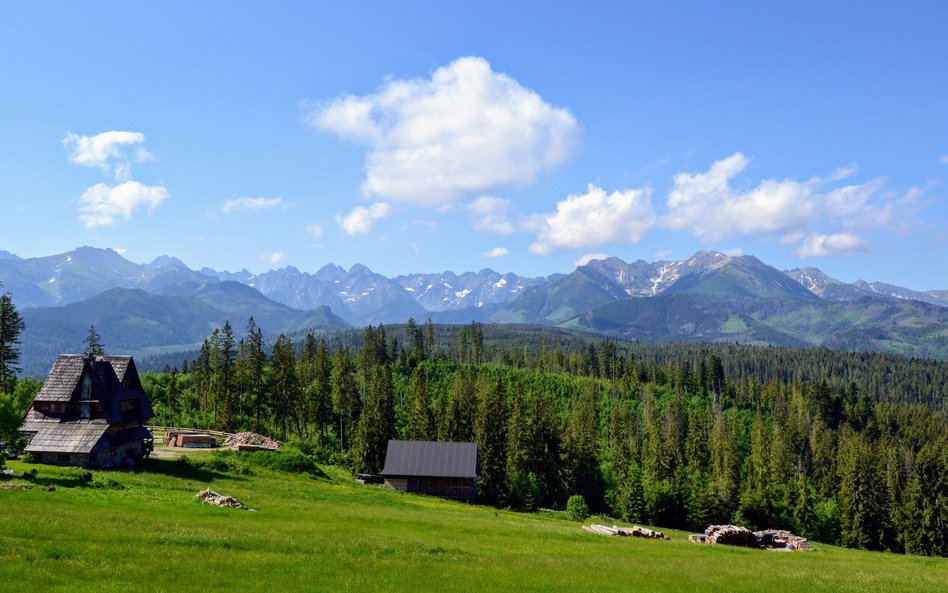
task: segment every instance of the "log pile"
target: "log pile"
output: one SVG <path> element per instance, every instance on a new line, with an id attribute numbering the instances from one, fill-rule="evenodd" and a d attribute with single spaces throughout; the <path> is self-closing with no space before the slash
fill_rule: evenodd
<path id="1" fill-rule="evenodd" d="M 767 529 L 759 532 L 753 532 L 762 547 L 770 549 L 781 549 L 805 551 L 813 551 L 813 547 L 805 538 L 796 535 L 786 530 Z"/>
<path id="2" fill-rule="evenodd" d="M 223 445 L 228 448 L 240 450 L 275 450 L 281 447 L 282 443 L 274 439 L 252 432 L 244 432 L 229 435 Z"/>
<path id="3" fill-rule="evenodd" d="M 813 551 L 813 548 L 806 539 L 785 530 L 768 529 L 763 531 L 753 532 L 741 526 L 731 525 L 711 525 L 706 529 L 704 534 L 689 534 L 689 541 L 694 543 L 730 545 L 775 550 L 790 550 Z"/>
<path id="4" fill-rule="evenodd" d="M 617 526 L 609 527 L 597 524 L 583 526 L 584 530 L 602 535 L 611 535 L 629 537 L 638 537 L 650 539 L 671 539 L 661 532 L 638 526 L 626 527 L 619 527 Z"/>
<path id="5" fill-rule="evenodd" d="M 753 532 L 746 528 L 741 526 L 731 525 L 712 525 L 705 529 L 705 543 L 712 544 L 717 544 L 747 547 L 758 547 L 759 543 Z"/>
<path id="6" fill-rule="evenodd" d="M 194 497 L 208 504 L 223 507 L 235 508 L 247 510 L 257 510 L 248 507 L 232 496 L 219 494 L 207 488 L 196 494 Z"/>

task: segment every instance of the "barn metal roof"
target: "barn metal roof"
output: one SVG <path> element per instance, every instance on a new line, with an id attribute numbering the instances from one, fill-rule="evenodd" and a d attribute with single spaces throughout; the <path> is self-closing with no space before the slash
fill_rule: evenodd
<path id="1" fill-rule="evenodd" d="M 445 442 L 389 440 L 382 476 L 419 476 L 476 478 L 478 474 L 476 444 L 468 442 L 464 443 Z"/>

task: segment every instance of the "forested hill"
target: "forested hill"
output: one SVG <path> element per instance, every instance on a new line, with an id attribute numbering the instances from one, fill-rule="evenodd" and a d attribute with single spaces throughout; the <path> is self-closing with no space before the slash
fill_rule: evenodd
<path id="1" fill-rule="evenodd" d="M 531 325 L 481 324 L 455 325 L 423 324 L 434 345 L 432 356 L 474 362 L 487 362 L 522 368 L 534 368 L 547 372 L 580 374 L 610 378 L 613 356 L 622 370 L 634 362 L 642 375 L 642 380 L 671 373 L 670 369 L 685 368 L 698 384 L 705 382 L 711 357 L 720 362 L 726 379 L 736 384 L 745 379 L 764 384 L 771 381 L 813 384 L 825 383 L 829 388 L 854 390 L 873 401 L 895 403 L 918 403 L 935 410 L 948 411 L 948 362 L 868 352 L 843 352 L 819 348 L 795 348 L 732 344 L 652 344 L 611 340 L 548 327 Z M 183 368 L 199 354 L 195 351 L 152 356 L 138 360 L 140 369 L 157 371 Z M 365 333 L 362 329 L 319 332 L 332 351 L 344 347 L 355 349 L 362 347 Z M 401 325 L 384 326 L 395 348 L 403 347 L 411 326 Z M 300 349 L 306 333 L 289 334 Z"/>
<path id="2" fill-rule="evenodd" d="M 517 509 L 562 508 L 570 497 L 580 495 L 595 510 L 635 522 L 699 530 L 713 523 L 734 522 L 757 528 L 786 528 L 820 541 L 862 548 L 948 555 L 944 526 L 948 513 L 948 420 L 945 403 L 945 363 L 824 351 L 742 347 L 656 347 L 586 339 L 572 334 L 521 327 L 499 328 L 477 324 L 443 327 L 410 323 L 400 327 L 366 327 L 358 341 L 352 332 L 336 333 L 327 341 L 310 332 L 299 345 L 282 335 L 266 350 L 257 327 L 240 341 L 227 332 L 214 331 L 188 368 L 143 376 L 159 423 L 272 433 L 320 459 L 342 464 L 354 472 L 379 473 L 389 438 L 477 442 L 480 468 L 478 502 Z M 870 390 L 863 390 L 857 378 L 868 372 Z"/>

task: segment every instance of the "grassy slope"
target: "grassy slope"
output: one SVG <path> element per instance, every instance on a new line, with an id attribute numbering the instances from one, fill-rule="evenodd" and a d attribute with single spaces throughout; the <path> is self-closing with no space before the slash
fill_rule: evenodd
<path id="1" fill-rule="evenodd" d="M 356 485 L 337 473 L 335 481 L 280 474 L 255 467 L 249 476 L 183 468 L 175 461 L 157 460 L 147 472 L 96 472 L 96 479 L 110 477 L 125 486 L 121 490 L 79 487 L 78 470 L 8 463 L 19 473 L 31 466 L 40 469 L 39 481 L 57 484 L 55 492 L 0 490 L 0 580 L 4 591 L 296 591 L 330 590 L 337 591 L 758 591 L 766 589 L 805 591 L 945 591 L 948 587 L 948 560 L 854 551 L 820 545 L 817 553 L 778 553 L 690 544 L 683 533 L 671 532 L 673 542 L 604 537 L 586 533 L 554 513 L 526 515 L 383 491 L 377 487 Z M 254 513 L 197 504 L 192 496 L 209 482 L 216 491 L 233 495 L 260 511 Z"/>

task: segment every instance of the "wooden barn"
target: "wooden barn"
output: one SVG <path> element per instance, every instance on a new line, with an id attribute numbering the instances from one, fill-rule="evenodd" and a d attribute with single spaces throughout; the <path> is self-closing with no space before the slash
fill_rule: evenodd
<path id="1" fill-rule="evenodd" d="M 476 497 L 479 468 L 477 458 L 477 448 L 475 443 L 467 443 L 389 440 L 382 475 L 385 487 L 397 490 L 430 495 L 473 503 Z"/>
<path id="2" fill-rule="evenodd" d="M 131 356 L 97 356 L 86 355 L 60 355 L 56 360 L 45 382 L 29 407 L 20 430 L 28 441 L 25 452 L 41 463 L 87 467 L 111 467 L 134 464 L 150 451 L 153 443 L 152 433 L 143 424 L 154 415 Z"/>

